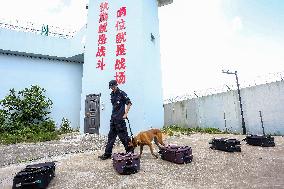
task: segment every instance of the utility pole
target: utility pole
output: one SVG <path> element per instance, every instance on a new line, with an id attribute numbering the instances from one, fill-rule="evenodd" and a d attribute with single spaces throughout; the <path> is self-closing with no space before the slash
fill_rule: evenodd
<path id="1" fill-rule="evenodd" d="M 239 103 L 241 112 L 242 126 L 244 136 L 246 133 L 245 120 L 244 122 L 243 109 L 241 99 L 239 84 L 237 72 L 238 71 L 232 72 L 231 73 L 228 69 L 227 71 L 222 70 L 222 73 L 229 74 L 234 74 L 236 78 L 237 88 L 238 95 L 239 99 Z"/>

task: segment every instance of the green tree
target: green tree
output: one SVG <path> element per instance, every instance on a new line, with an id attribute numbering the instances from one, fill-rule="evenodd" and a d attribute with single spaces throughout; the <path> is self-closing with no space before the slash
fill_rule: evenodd
<path id="1" fill-rule="evenodd" d="M 22 127 L 29 126 L 35 124 L 41 123 L 41 122 L 49 119 L 48 114 L 50 114 L 49 110 L 53 104 L 51 100 L 43 95 L 46 91 L 46 90 L 37 86 L 31 86 L 31 88 L 26 88 L 22 91 L 16 92 L 15 89 L 10 89 L 10 93 L 2 100 L 0 100 L 0 105 L 2 108 L 0 112 L 0 125 L 2 122 L 2 127 L 6 127 L 6 130 L 9 131 L 22 128 Z"/>

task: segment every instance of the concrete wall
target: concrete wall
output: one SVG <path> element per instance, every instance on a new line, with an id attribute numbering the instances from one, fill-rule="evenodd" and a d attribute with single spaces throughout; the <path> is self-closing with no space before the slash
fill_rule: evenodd
<path id="1" fill-rule="evenodd" d="M 80 103 L 82 71 L 82 64 L 76 63 L 52 60 L 45 59 L 33 58 L 22 56 L 6 55 L 0 54 L 0 99 L 2 99 L 9 93 L 9 89 L 14 88 L 18 91 L 23 89 L 32 85 L 39 85 L 47 90 L 46 96 L 53 101 L 53 106 L 51 116 L 59 126 L 63 117 L 68 118 L 73 128 L 79 127 L 79 121 Z"/>
<path id="2" fill-rule="evenodd" d="M 164 105 L 164 124 L 166 125 L 177 124 L 186 127 L 213 127 L 225 130 L 224 112 L 225 114 L 227 128 L 232 131 L 242 132 L 240 111 L 237 91 L 229 91 L 229 92 L 217 94 L 199 98 L 190 99 L 186 101 L 177 102 Z M 261 134 L 262 132 L 261 124 L 259 115 L 259 111 L 262 111 L 263 120 L 266 133 L 275 134 L 273 133 L 284 134 L 284 121 L 283 117 L 284 113 L 284 81 L 280 81 L 267 84 L 260 85 L 248 88 L 241 89 L 241 94 L 245 121 L 247 132 L 253 134 Z"/>
<path id="3" fill-rule="evenodd" d="M 108 89 L 108 82 L 115 78 L 115 71 L 114 67 L 116 59 L 116 23 L 117 19 L 116 14 L 120 7 L 127 7 L 127 14 L 124 18 L 126 23 L 126 53 L 125 57 L 126 61 L 126 83 L 118 86 L 125 91 L 130 98 L 133 104 L 129 113 L 129 118 L 131 122 L 133 133 L 152 127 L 163 127 L 162 89 L 161 80 L 159 36 L 158 5 L 156 0 L 138 0 L 108 1 L 109 5 L 108 15 L 107 38 L 105 64 L 105 70 L 96 69 L 97 63 L 96 53 L 98 49 L 98 35 L 100 4 L 106 1 L 100 0 L 98 1 L 90 0 L 88 11 L 88 22 L 86 34 L 86 44 L 84 60 L 82 88 L 81 109 L 81 132 L 83 129 L 85 112 L 84 111 L 86 94 L 97 94 L 101 93 L 101 108 L 100 133 L 107 134 L 109 130 L 109 123 L 112 107 L 110 101 L 110 89 Z M 155 41 L 151 41 L 151 32 L 155 37 Z"/>

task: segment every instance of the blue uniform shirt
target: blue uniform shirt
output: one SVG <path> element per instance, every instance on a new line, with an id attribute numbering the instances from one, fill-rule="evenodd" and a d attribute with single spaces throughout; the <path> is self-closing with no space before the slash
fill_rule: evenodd
<path id="1" fill-rule="evenodd" d="M 118 88 L 117 88 L 116 92 L 114 92 L 112 91 L 110 95 L 111 95 L 111 102 L 113 107 L 112 111 L 111 120 L 123 120 L 123 116 L 125 113 L 125 105 L 128 105 L 130 103 L 132 104 L 126 93 Z"/>

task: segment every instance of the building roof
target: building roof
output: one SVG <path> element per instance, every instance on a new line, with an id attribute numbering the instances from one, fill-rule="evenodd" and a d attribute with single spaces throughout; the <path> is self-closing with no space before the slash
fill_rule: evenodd
<path id="1" fill-rule="evenodd" d="M 16 56 L 28 57 L 33 58 L 45 59 L 52 60 L 62 61 L 69 62 L 80 63 L 84 63 L 84 53 L 72 56 L 73 57 L 61 57 L 45 55 L 30 53 L 22 52 L 7 50 L 0 49 L 0 54 Z"/>

